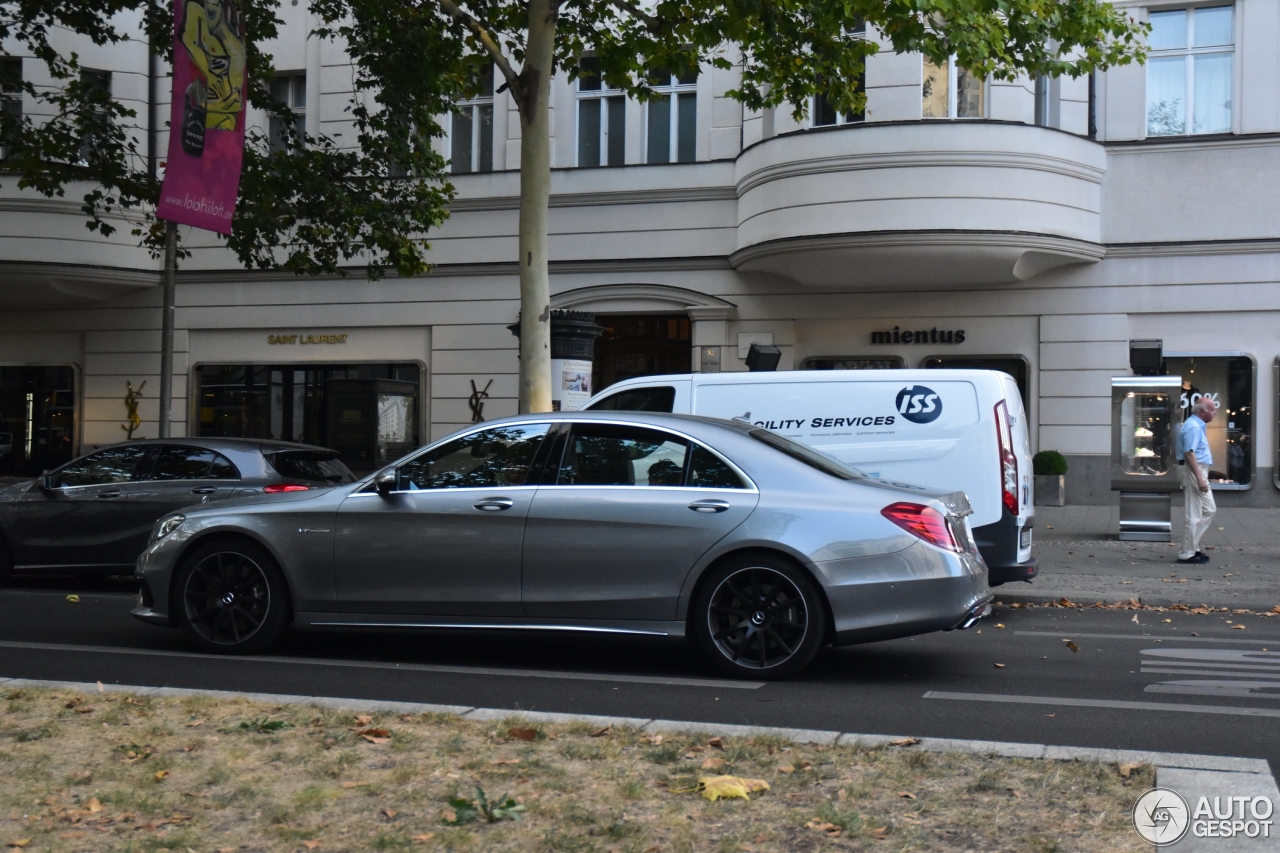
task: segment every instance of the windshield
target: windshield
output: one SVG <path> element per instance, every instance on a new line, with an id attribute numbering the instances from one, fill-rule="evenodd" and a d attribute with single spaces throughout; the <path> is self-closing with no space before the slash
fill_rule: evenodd
<path id="1" fill-rule="evenodd" d="M 754 429 L 749 432 L 750 436 L 803 463 L 834 477 L 846 480 L 854 480 L 867 479 L 867 475 L 857 469 L 808 447 L 763 429 Z"/>

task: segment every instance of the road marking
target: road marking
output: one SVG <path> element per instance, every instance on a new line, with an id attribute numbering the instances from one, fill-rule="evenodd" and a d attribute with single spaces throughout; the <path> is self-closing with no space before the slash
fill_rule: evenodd
<path id="1" fill-rule="evenodd" d="M 1180 668 L 1172 666 L 1144 666 L 1139 670 L 1144 673 L 1191 675 L 1207 675 L 1220 677 L 1252 678 L 1256 679 L 1266 677 L 1280 679 L 1280 671 L 1273 670 L 1259 671 L 1239 671 L 1235 670 Z"/>
<path id="2" fill-rule="evenodd" d="M 1165 703 L 1115 700 L 1103 700 L 1055 697 L 927 691 L 922 698 L 1005 703 L 1110 708 L 1149 711 L 1166 711 L 1262 717 L 1280 717 L 1280 709 L 1258 708 L 1239 708 L 1227 706 Z"/>
<path id="3" fill-rule="evenodd" d="M 1269 644 L 1280 644 L 1280 639 L 1226 638 L 1194 637 L 1183 635 L 1173 635 L 1162 637 L 1146 634 L 1121 634 L 1070 632 L 1057 632 L 1026 630 L 1017 630 L 1015 634 L 1065 638 L 1074 637 L 1152 641 L 1164 641 L 1169 640 L 1179 642 L 1198 643 Z"/>
<path id="4" fill-rule="evenodd" d="M 1199 665 L 1227 666 L 1246 665 L 1270 668 L 1280 667 L 1280 652 L 1227 649 L 1187 649 L 1162 647 L 1142 650 L 1141 654 L 1153 657 L 1179 659 L 1183 661 L 1193 661 Z"/>
<path id="5" fill-rule="evenodd" d="M 155 650 L 118 647 L 11 641 L 0 641 L 0 648 L 116 654 L 228 661 L 236 660 L 297 665 L 329 666 L 473 675 L 494 675 L 516 677 L 635 683 L 714 688 L 719 689 L 758 689 L 765 686 L 764 682 L 598 673 L 424 664 L 276 656 L 224 656 L 166 650 Z"/>
<path id="6" fill-rule="evenodd" d="M 1189 681 L 1168 681 L 1146 686 L 1144 692 L 1229 697 L 1280 699 L 1280 681 L 1234 681 L 1193 680 Z"/>

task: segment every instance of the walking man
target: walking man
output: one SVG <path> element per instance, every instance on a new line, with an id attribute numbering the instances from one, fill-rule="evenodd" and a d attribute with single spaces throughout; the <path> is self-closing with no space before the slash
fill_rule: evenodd
<path id="1" fill-rule="evenodd" d="M 1179 461 L 1185 508 L 1185 523 L 1181 549 L 1178 555 L 1177 563 L 1201 564 L 1210 562 L 1208 555 L 1200 549 L 1200 540 L 1209 527 L 1216 510 L 1216 505 L 1208 480 L 1209 469 L 1213 462 L 1206 435 L 1206 424 L 1213 421 L 1218 405 L 1205 394 L 1194 403 L 1191 416 L 1187 417 L 1180 429 L 1180 446 L 1183 456 Z"/>

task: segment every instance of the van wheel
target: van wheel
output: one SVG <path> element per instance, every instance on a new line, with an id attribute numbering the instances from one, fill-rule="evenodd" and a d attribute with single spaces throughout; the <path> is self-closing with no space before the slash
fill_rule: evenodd
<path id="1" fill-rule="evenodd" d="M 734 676 L 771 679 L 784 678 L 799 671 L 811 661 L 823 643 L 826 620 L 825 602 L 816 585 L 806 573 L 785 559 L 769 556 L 747 556 L 727 562 L 714 570 L 703 586 L 695 604 L 694 632 L 705 655 L 720 669 Z"/>
<path id="2" fill-rule="evenodd" d="M 185 560 L 176 578 L 176 616 L 185 634 L 202 651 L 225 654 L 245 654 L 263 651 L 278 641 L 288 626 L 291 609 L 287 587 L 273 558 L 258 545 L 240 541 L 215 541 L 197 549 Z"/>

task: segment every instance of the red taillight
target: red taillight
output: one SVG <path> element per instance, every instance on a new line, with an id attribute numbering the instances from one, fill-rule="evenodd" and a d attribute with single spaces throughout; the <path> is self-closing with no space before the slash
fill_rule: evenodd
<path id="1" fill-rule="evenodd" d="M 940 548 L 957 552 L 964 551 L 955 540 L 944 516 L 937 510 L 927 506 L 904 502 L 889 505 L 880 511 L 883 516 L 898 526 L 915 536 Z"/>
<path id="2" fill-rule="evenodd" d="M 1002 502 L 1006 510 L 1014 516 L 1019 515 L 1018 486 L 1018 469 L 1016 456 L 1014 452 L 1011 425 L 1006 404 L 1003 400 L 996 404 L 994 413 L 999 445 L 1001 488 L 1002 486 Z"/>
<path id="3" fill-rule="evenodd" d="M 294 484 L 277 483 L 267 485 L 263 488 L 264 493 L 271 494 L 290 492 L 306 491 L 310 489 L 308 485 Z"/>

